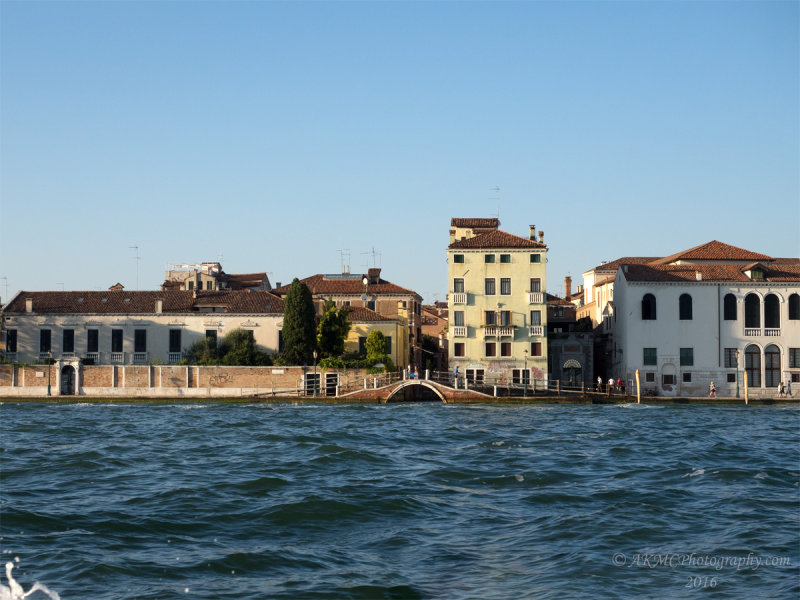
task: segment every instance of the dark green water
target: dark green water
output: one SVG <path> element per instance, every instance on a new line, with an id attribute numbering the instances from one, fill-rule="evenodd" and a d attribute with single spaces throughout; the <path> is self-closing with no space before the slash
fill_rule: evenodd
<path id="1" fill-rule="evenodd" d="M 3 561 L 14 563 L 13 577 L 27 590 L 37 581 L 67 599 L 278 598 L 598 598 L 799 598 L 800 589 L 800 410 L 790 407 L 337 405 L 73 405 L 4 403 L 0 408 L 0 544 Z"/>

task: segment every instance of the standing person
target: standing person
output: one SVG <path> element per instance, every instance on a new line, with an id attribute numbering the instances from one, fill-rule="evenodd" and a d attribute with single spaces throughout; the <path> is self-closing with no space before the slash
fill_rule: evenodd
<path id="1" fill-rule="evenodd" d="M 598 375 L 597 380 L 597 392 L 602 392 L 602 377 Z"/>
<path id="2" fill-rule="evenodd" d="M 456 365 L 454 372 L 454 379 L 457 384 L 458 381 L 459 371 L 459 367 L 457 366 Z"/>
<path id="3" fill-rule="evenodd" d="M 785 397 L 785 392 L 784 383 L 780 381 L 778 388 L 778 398 L 782 398 Z"/>
<path id="4" fill-rule="evenodd" d="M 788 397 L 792 397 L 791 386 L 791 379 L 787 379 L 786 386 L 786 394 Z"/>
<path id="5" fill-rule="evenodd" d="M 614 389 L 614 381 L 613 377 L 611 378 L 609 378 L 607 384 L 609 393 L 611 393 Z"/>
<path id="6" fill-rule="evenodd" d="M 717 398 L 717 394 L 714 381 L 713 380 L 710 382 L 708 398 Z"/>

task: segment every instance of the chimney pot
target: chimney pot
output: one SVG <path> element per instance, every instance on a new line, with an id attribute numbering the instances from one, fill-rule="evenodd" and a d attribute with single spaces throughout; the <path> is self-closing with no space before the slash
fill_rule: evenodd
<path id="1" fill-rule="evenodd" d="M 542 243 L 543 243 L 544 236 L 544 232 L 541 230 L 538 231 L 539 238 L 539 242 Z"/>
<path id="2" fill-rule="evenodd" d="M 31 298 L 26 298 L 26 312 L 29 313 L 33 312 L 33 299 Z"/>
<path id="3" fill-rule="evenodd" d="M 536 239 L 536 229 L 535 225 L 529 225 L 529 239 L 535 241 Z"/>

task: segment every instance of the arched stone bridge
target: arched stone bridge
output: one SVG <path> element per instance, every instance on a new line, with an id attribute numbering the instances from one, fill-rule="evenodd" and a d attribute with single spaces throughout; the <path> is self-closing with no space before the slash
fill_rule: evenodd
<path id="1" fill-rule="evenodd" d="M 474 390 L 455 389 L 430 380 L 410 379 L 396 382 L 392 384 L 377 388 L 364 389 L 340 395 L 340 398 L 346 398 L 350 400 L 373 400 L 382 403 L 407 402 L 438 402 L 447 403 L 462 400 L 492 397 Z"/>

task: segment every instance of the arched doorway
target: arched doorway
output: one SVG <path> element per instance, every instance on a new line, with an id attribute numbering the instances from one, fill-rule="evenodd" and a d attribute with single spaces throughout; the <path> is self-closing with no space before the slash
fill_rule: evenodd
<path id="1" fill-rule="evenodd" d="M 745 370 L 748 380 L 748 387 L 761 387 L 761 353 L 758 346 L 750 344 L 745 350 Z"/>
<path id="2" fill-rule="evenodd" d="M 578 385 L 583 382 L 582 367 L 578 361 L 574 359 L 569 359 L 562 365 L 562 378 L 566 385 L 573 386 Z"/>
<path id="3" fill-rule="evenodd" d="M 61 376 L 60 395 L 75 395 L 75 368 L 69 364 L 61 368 Z"/>
<path id="4" fill-rule="evenodd" d="M 781 380 L 781 355 L 780 350 L 776 345 L 772 344 L 765 348 L 765 363 L 764 367 L 765 379 L 765 387 L 777 388 Z"/>

